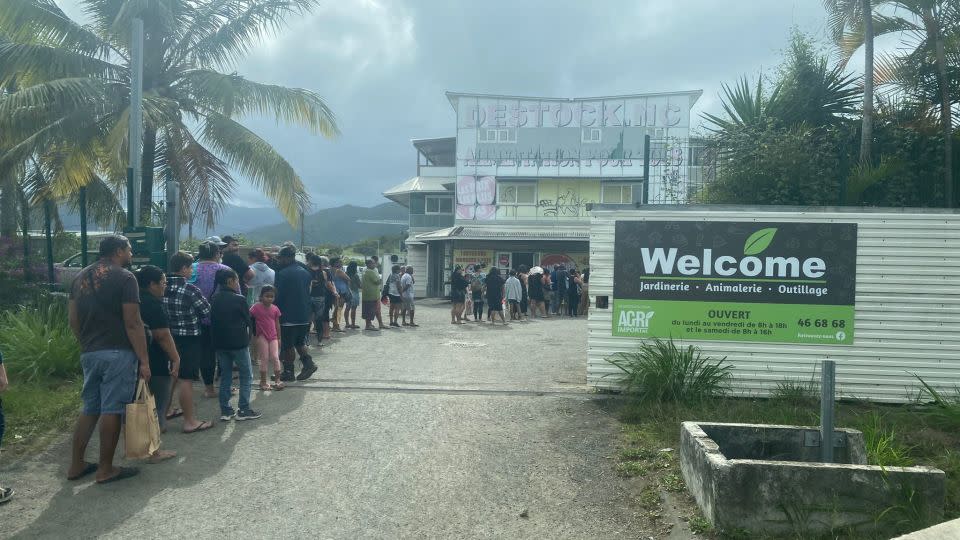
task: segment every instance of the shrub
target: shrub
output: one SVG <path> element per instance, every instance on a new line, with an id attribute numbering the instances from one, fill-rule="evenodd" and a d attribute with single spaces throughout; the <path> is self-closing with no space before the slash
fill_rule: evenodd
<path id="1" fill-rule="evenodd" d="M 655 339 L 642 344 L 637 351 L 617 353 L 607 358 L 608 362 L 620 369 L 625 375 L 623 381 L 625 391 L 638 394 L 643 401 L 668 401 L 689 402 L 723 395 L 729 388 L 732 366 L 726 363 L 726 356 L 718 360 L 702 355 L 699 347 L 691 346 L 679 349 L 672 340 Z"/>
<path id="2" fill-rule="evenodd" d="M 81 372 L 80 360 L 80 347 L 69 327 L 68 314 L 66 298 L 60 295 L 42 295 L 34 307 L 23 307 L 0 314 L 0 350 L 3 351 L 8 370 L 19 379 L 25 381 L 33 381 L 43 378 L 71 379 Z"/>

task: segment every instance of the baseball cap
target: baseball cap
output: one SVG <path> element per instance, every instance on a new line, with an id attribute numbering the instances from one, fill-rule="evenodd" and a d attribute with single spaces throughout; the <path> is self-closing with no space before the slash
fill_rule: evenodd
<path id="1" fill-rule="evenodd" d="M 232 242 L 237 241 L 237 239 L 230 235 L 224 235 L 221 240 L 227 244 L 228 244 Z"/>
<path id="2" fill-rule="evenodd" d="M 207 238 L 206 238 L 205 242 L 212 243 L 218 246 L 223 246 L 228 245 L 224 242 L 223 242 L 219 236 L 211 236 Z"/>

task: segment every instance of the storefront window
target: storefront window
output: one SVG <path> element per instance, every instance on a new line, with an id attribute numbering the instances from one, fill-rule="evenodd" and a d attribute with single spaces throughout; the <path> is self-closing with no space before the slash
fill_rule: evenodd
<path id="1" fill-rule="evenodd" d="M 498 199 L 497 201 L 499 205 L 536 205 L 536 184 L 514 184 L 498 183 Z"/>

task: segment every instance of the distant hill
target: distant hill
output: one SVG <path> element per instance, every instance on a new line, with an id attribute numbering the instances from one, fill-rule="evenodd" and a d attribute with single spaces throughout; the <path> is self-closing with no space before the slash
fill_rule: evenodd
<path id="1" fill-rule="evenodd" d="M 358 220 L 397 220 L 406 222 L 408 218 L 408 210 L 392 201 L 373 207 L 360 207 L 349 205 L 324 209 L 304 218 L 305 245 L 313 246 L 325 244 L 348 245 L 367 238 L 395 235 L 401 233 L 402 225 L 357 223 Z M 236 231 L 241 232 L 250 240 L 263 243 L 277 244 L 289 240 L 299 243 L 300 235 L 299 229 L 294 230 L 287 222 Z M 218 225 L 217 231 L 226 229 Z"/>

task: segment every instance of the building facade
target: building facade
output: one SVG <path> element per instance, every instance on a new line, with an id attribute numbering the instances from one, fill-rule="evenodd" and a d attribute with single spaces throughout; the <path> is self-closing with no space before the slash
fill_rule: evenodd
<path id="1" fill-rule="evenodd" d="M 447 92 L 456 117 L 456 137 L 413 140 L 417 153 L 417 176 L 384 192 L 386 197 L 410 208 L 407 262 L 418 270 L 417 295 L 442 296 L 449 294 L 449 274 L 456 265 L 465 266 L 481 262 L 504 269 L 526 266 L 564 264 L 581 270 L 590 266 L 588 204 L 634 205 L 641 202 L 684 203 L 688 198 L 686 179 L 690 177 L 690 111 L 702 91 L 680 92 L 576 99 L 520 97 Z"/>

